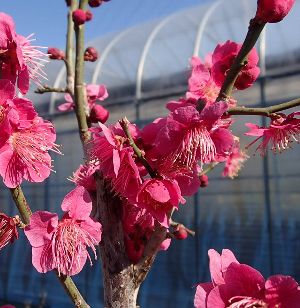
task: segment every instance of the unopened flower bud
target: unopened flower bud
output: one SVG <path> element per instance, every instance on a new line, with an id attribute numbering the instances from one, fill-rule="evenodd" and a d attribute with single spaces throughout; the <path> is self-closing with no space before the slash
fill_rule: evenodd
<path id="1" fill-rule="evenodd" d="M 53 47 L 50 47 L 49 46 L 47 54 L 48 53 L 50 59 L 59 60 L 63 60 L 65 57 L 64 51 L 61 50 L 57 48 Z"/>
<path id="2" fill-rule="evenodd" d="M 19 239 L 18 238 L 17 226 L 20 221 L 18 217 L 19 216 L 13 217 L 8 216 L 3 213 L 0 213 L 0 250 L 5 246 L 10 243 L 12 243 L 15 239 Z"/>
<path id="3" fill-rule="evenodd" d="M 98 58 L 98 54 L 97 50 L 93 47 L 87 47 L 84 53 L 84 60 L 86 61 L 95 62 Z"/>
<path id="4" fill-rule="evenodd" d="M 88 21 L 92 20 L 93 16 L 93 13 L 89 10 L 88 10 L 84 13 L 86 13 L 86 21 Z"/>
<path id="5" fill-rule="evenodd" d="M 66 4 L 68 7 L 72 5 L 71 4 L 72 0 L 65 0 Z"/>
<path id="6" fill-rule="evenodd" d="M 109 116 L 109 111 L 102 106 L 100 105 L 94 105 L 92 109 L 91 108 L 90 117 L 90 121 L 93 123 L 99 123 L 97 122 L 105 123 L 107 120 Z"/>
<path id="7" fill-rule="evenodd" d="M 173 233 L 173 235 L 174 235 L 176 239 L 183 240 L 187 238 L 188 237 L 188 233 L 186 229 L 183 225 L 179 224 L 176 229 Z"/>
<path id="8" fill-rule="evenodd" d="M 74 23 L 76 24 L 74 25 L 81 25 L 85 23 L 87 19 L 86 17 L 86 13 L 85 11 L 81 9 L 76 9 L 78 10 L 74 10 L 72 14 L 72 18 Z"/>
<path id="9" fill-rule="evenodd" d="M 255 18 L 255 20 L 264 23 L 276 23 L 280 21 L 288 14 L 295 2 L 295 0 L 258 0 L 257 3 L 257 10 Z"/>
<path id="10" fill-rule="evenodd" d="M 199 177 L 200 181 L 200 187 L 204 187 L 203 188 L 208 186 L 209 183 L 209 179 L 207 175 L 205 174 L 204 174 Z"/>
<path id="11" fill-rule="evenodd" d="M 88 3 L 90 7 L 98 7 L 102 4 L 102 0 L 89 0 Z"/>

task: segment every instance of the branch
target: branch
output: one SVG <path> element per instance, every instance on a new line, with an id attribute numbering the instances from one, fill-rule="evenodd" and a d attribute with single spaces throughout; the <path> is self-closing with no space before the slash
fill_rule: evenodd
<path id="1" fill-rule="evenodd" d="M 30 216 L 32 215 L 32 212 L 27 201 L 20 185 L 15 188 L 10 188 L 10 191 L 13 198 L 14 202 L 18 209 L 22 219 L 23 223 L 28 224 L 29 224 L 30 220 Z"/>
<path id="2" fill-rule="evenodd" d="M 67 93 L 68 91 L 68 89 L 66 88 L 55 88 L 45 85 L 44 86 L 37 88 L 34 92 L 38 94 L 48 93 L 52 92 L 61 93 Z"/>
<path id="3" fill-rule="evenodd" d="M 74 73 L 73 64 L 74 38 L 74 24 L 72 19 L 72 15 L 73 11 L 77 8 L 78 5 L 77 0 L 71 0 L 71 3 L 68 14 L 67 28 L 66 43 L 66 48 L 65 53 L 66 57 L 64 61 L 66 66 L 66 81 L 68 92 L 72 95 L 74 95 Z"/>
<path id="4" fill-rule="evenodd" d="M 226 100 L 230 97 L 236 80 L 239 74 L 242 69 L 247 63 L 247 58 L 250 51 L 251 51 L 259 37 L 259 36 L 263 29 L 266 23 L 259 23 L 251 19 L 246 37 L 240 50 L 226 76 L 225 80 L 219 93 L 218 97 L 216 101 Z"/>
<path id="5" fill-rule="evenodd" d="M 82 142 L 84 151 L 86 151 L 86 145 L 90 140 L 91 136 L 89 130 L 89 126 L 87 121 L 86 110 L 87 107 L 84 82 L 84 28 L 84 24 L 80 25 L 74 25 L 75 29 L 76 47 L 75 72 L 75 87 L 74 91 L 75 97 L 75 109 L 79 130 L 80 137 Z M 84 10 L 87 4 L 88 0 L 81 0 L 79 8 Z"/>
<path id="6" fill-rule="evenodd" d="M 59 276 L 58 272 L 56 270 L 56 274 L 61 283 L 75 305 L 75 307 L 86 308 L 91 307 L 87 304 L 74 283 L 70 277 L 62 275 Z M 21 187 L 17 186 L 16 188 L 10 188 L 11 194 L 15 203 L 15 204 L 18 209 L 20 214 L 23 221 L 23 223 L 28 224 L 30 223 L 30 217 L 32 214 L 32 212 L 26 199 Z"/>
<path id="7" fill-rule="evenodd" d="M 153 178 L 157 177 L 157 172 L 154 170 L 152 168 L 148 162 L 145 158 L 142 152 L 135 143 L 131 135 L 128 124 L 130 123 L 126 117 L 125 117 L 121 120 L 119 120 L 119 122 L 125 134 L 129 141 L 130 146 L 132 147 L 135 153 L 140 161 L 146 169 L 151 177 Z"/>
<path id="8" fill-rule="evenodd" d="M 237 107 L 230 108 L 227 112 L 226 114 L 231 115 L 259 115 L 269 117 L 273 114 L 277 112 L 292 108 L 299 106 L 300 106 L 300 98 L 286 102 L 268 107 L 261 108 L 257 108 Z"/>

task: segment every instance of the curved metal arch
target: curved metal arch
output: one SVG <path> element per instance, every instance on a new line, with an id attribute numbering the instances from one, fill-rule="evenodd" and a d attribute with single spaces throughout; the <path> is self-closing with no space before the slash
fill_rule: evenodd
<path id="1" fill-rule="evenodd" d="M 95 84 L 100 75 L 103 64 L 107 57 L 110 52 L 114 46 L 118 43 L 120 39 L 124 37 L 126 33 L 127 34 L 131 30 L 133 29 L 131 28 L 128 29 L 123 31 L 116 36 L 106 47 L 102 53 L 100 58 L 95 68 L 92 78 L 92 83 Z"/>
<path id="2" fill-rule="evenodd" d="M 147 40 L 145 43 L 139 62 L 137 71 L 136 80 L 136 88 L 135 95 L 137 100 L 141 99 L 142 93 L 142 89 L 141 91 L 142 85 L 142 79 L 144 70 L 145 60 L 152 43 L 159 32 L 170 20 L 176 16 L 177 16 L 177 14 L 173 14 L 162 20 L 154 27 Z"/>
<path id="3" fill-rule="evenodd" d="M 216 1 L 214 4 L 213 3 L 205 14 L 204 18 L 201 21 L 198 27 L 198 28 L 195 40 L 194 48 L 193 52 L 193 56 L 198 56 L 201 43 L 203 36 L 204 31 L 208 21 L 212 14 L 215 10 L 223 1 L 224 0 L 218 0 L 220 1 Z"/>
<path id="4" fill-rule="evenodd" d="M 63 65 L 58 74 L 53 86 L 54 88 L 58 88 L 62 80 L 62 79 L 66 73 L 66 70 L 64 65 Z M 53 92 L 51 94 L 50 100 L 49 107 L 48 111 L 51 116 L 55 111 L 55 102 L 57 97 L 57 93 Z"/>

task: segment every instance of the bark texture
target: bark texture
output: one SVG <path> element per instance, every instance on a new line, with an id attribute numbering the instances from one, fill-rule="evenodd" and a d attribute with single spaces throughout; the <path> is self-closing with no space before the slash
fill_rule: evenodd
<path id="1" fill-rule="evenodd" d="M 157 226 L 153 234 L 145 248 L 144 254 L 138 264 L 132 264 L 128 259 L 124 243 L 124 235 L 122 225 L 122 200 L 113 194 L 110 185 L 99 173 L 96 177 L 97 181 L 97 196 L 96 209 L 94 212 L 101 223 L 103 228 L 102 239 L 100 245 L 100 252 L 102 261 L 104 292 L 104 299 L 105 307 L 110 308 L 137 308 L 137 297 L 140 286 L 148 273 L 155 258 L 160 243 L 165 239 L 166 233 L 165 228 Z"/>

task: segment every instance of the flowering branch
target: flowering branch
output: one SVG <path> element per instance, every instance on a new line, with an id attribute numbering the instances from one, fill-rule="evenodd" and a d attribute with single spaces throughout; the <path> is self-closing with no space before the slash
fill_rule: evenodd
<path id="1" fill-rule="evenodd" d="M 70 277 L 62 275 L 59 275 L 57 271 L 56 270 L 56 274 L 61 283 L 75 305 L 75 307 L 86 308 L 91 307 L 87 304 L 74 283 Z M 20 214 L 23 221 L 23 223 L 28 224 L 30 223 L 30 217 L 32 214 L 32 212 L 27 201 L 20 185 L 15 188 L 11 188 L 10 191 L 16 206 L 18 209 Z"/>
<path id="2" fill-rule="evenodd" d="M 42 85 L 44 86 L 42 87 L 37 88 L 34 92 L 38 94 L 48 93 L 52 92 L 61 93 L 67 93 L 68 91 L 68 89 L 66 88 L 58 88 L 50 87 L 46 85 Z"/>
<path id="3" fill-rule="evenodd" d="M 139 159 L 140 161 L 146 169 L 151 177 L 153 178 L 157 177 L 157 172 L 154 170 L 153 169 L 145 158 L 142 152 L 135 143 L 131 135 L 128 124 L 129 124 L 129 122 L 127 118 L 125 116 L 123 119 L 119 121 L 120 124 L 125 134 L 129 141 L 130 146 L 132 147 L 135 153 Z"/>
<path id="4" fill-rule="evenodd" d="M 75 23 L 74 26 L 75 30 L 76 46 L 75 73 L 75 87 L 74 91 L 75 97 L 75 109 L 79 130 L 80 137 L 85 151 L 85 146 L 89 140 L 90 140 L 91 136 L 89 132 L 89 126 L 87 121 L 86 108 L 87 102 L 86 104 L 86 99 L 84 81 L 84 24 L 79 24 L 81 25 Z M 81 0 L 79 7 L 80 9 L 84 10 L 87 4 L 88 0 Z"/>
<path id="5" fill-rule="evenodd" d="M 292 108 L 293 108 L 300 105 L 300 98 L 299 98 L 287 102 L 275 105 L 269 107 L 259 108 L 236 107 L 230 108 L 227 112 L 227 114 L 232 115 L 259 115 L 269 117 L 273 114 L 277 112 Z"/>
<path id="6" fill-rule="evenodd" d="M 247 65 L 247 58 L 250 51 L 251 51 L 259 37 L 259 36 L 263 29 L 265 25 L 265 23 L 258 22 L 254 20 L 251 20 L 249 26 L 247 34 L 242 46 L 232 65 L 227 74 L 224 82 L 218 96 L 217 101 L 226 100 L 230 97 L 232 91 L 237 78 L 240 72 L 245 65 Z"/>

